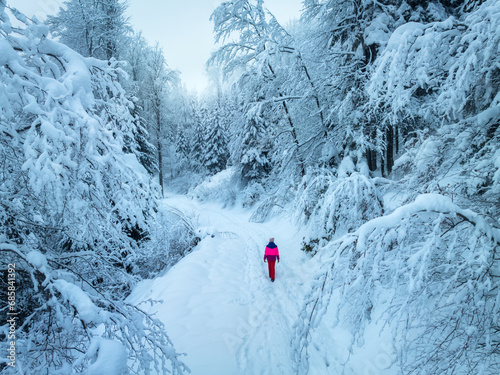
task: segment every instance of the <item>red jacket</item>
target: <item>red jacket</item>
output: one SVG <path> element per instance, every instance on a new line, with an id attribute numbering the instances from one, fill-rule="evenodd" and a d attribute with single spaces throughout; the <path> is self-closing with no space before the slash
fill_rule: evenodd
<path id="1" fill-rule="evenodd" d="M 279 252 L 278 248 L 274 242 L 270 242 L 265 249 L 264 260 L 265 262 L 267 258 L 268 261 L 276 261 L 276 258 L 279 262 Z"/>

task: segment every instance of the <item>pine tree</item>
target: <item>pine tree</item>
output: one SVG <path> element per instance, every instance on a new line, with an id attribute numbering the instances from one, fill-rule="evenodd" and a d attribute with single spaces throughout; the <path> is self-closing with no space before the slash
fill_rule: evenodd
<path id="1" fill-rule="evenodd" d="M 242 176 L 248 180 L 261 180 L 269 174 L 271 168 L 271 164 L 268 158 L 272 144 L 267 138 L 266 129 L 263 119 L 259 117 L 252 117 L 246 121 L 245 125 L 242 129 L 241 153 L 240 162 L 242 170 Z"/>
<path id="2" fill-rule="evenodd" d="M 205 155 L 207 145 L 205 143 L 205 134 L 207 130 L 205 126 L 203 121 L 208 115 L 208 109 L 204 106 L 198 109 L 195 119 L 194 130 L 193 135 L 190 141 L 190 158 L 191 164 L 194 170 L 201 173 L 204 173 L 206 169 L 204 165 Z"/>
<path id="3" fill-rule="evenodd" d="M 139 108 L 136 104 L 132 113 L 134 116 L 135 130 L 133 134 L 135 145 L 134 149 L 132 151 L 137 157 L 140 162 L 152 177 L 158 173 L 157 149 L 149 141 L 150 136 L 147 130 L 145 119 L 140 114 Z"/>
<path id="4" fill-rule="evenodd" d="M 184 128 L 179 130 L 176 144 L 176 151 L 179 156 L 180 159 L 185 161 L 189 160 L 190 149 L 189 145 L 188 138 L 186 135 L 187 129 Z"/>
<path id="5" fill-rule="evenodd" d="M 225 169 L 227 163 L 228 157 L 227 142 L 225 134 L 225 130 L 222 125 L 218 107 L 213 107 L 208 109 L 207 114 L 202 121 L 203 126 L 205 129 L 203 142 L 205 146 L 203 157 L 203 164 L 211 174 L 215 174 Z"/>

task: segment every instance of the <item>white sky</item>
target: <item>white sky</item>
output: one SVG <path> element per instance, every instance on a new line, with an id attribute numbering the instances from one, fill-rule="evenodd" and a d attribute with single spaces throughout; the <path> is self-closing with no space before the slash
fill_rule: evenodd
<path id="1" fill-rule="evenodd" d="M 152 46 L 157 41 L 163 49 L 167 62 L 171 68 L 181 72 L 181 78 L 186 85 L 188 89 L 202 91 L 207 85 L 207 79 L 205 75 L 205 63 L 214 49 L 213 25 L 208 19 L 221 0 L 129 0 L 128 14 L 132 25 L 136 31 L 142 30 L 144 36 Z M 55 14 L 64 0 L 7 0 L 8 4 L 16 7 L 28 16 L 36 15 L 40 19 L 44 19 L 47 14 Z M 300 13 L 302 0 L 265 0 L 264 4 L 277 18 L 280 23 L 286 25 L 290 19 L 297 18 Z"/>

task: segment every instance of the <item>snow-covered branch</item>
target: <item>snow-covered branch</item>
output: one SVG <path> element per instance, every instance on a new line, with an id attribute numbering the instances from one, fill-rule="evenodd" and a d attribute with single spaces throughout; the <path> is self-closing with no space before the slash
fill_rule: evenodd
<path id="1" fill-rule="evenodd" d="M 495 271 L 499 266 L 494 257 L 500 237 L 500 231 L 492 227 L 478 214 L 458 207 L 448 198 L 438 195 L 420 195 L 414 202 L 396 209 L 393 213 L 369 221 L 353 233 L 349 234 L 326 246 L 322 254 L 323 270 L 305 304 L 303 313 L 296 326 L 296 346 L 299 369 L 307 368 L 307 344 L 317 332 L 329 329 L 320 322 L 328 314 L 329 321 L 344 322 L 344 328 L 349 327 L 352 342 L 350 350 L 355 350 L 355 342 L 362 343 L 369 325 L 378 326 L 379 335 L 391 335 L 399 369 L 406 372 L 425 369 L 428 373 L 470 372 L 479 367 L 486 368 L 492 375 L 499 368 L 500 362 L 495 348 L 500 339 L 495 320 L 500 311 L 498 302 L 499 286 Z M 335 306 L 329 306 L 331 298 L 335 298 Z"/>

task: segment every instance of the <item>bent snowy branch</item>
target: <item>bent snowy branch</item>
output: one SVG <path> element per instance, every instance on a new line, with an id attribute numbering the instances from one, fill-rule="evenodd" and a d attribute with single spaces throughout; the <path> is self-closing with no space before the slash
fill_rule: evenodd
<path id="1" fill-rule="evenodd" d="M 304 304 L 302 315 L 296 324 L 295 347 L 299 373 L 308 367 L 305 349 L 317 332 L 331 330 L 323 321 L 327 315 L 330 321 L 346 323 L 351 335 L 351 352 L 356 350 L 355 343 L 363 341 L 368 326 L 373 325 L 391 337 L 398 367 L 404 372 L 421 371 L 432 373 L 472 372 L 479 367 L 486 369 L 488 374 L 496 373 L 500 366 L 500 358 L 495 348 L 500 339 L 496 324 L 496 318 L 500 313 L 498 298 L 499 283 L 494 271 L 498 269 L 498 260 L 494 256 L 497 250 L 500 231 L 492 227 L 478 214 L 458 207 L 448 198 L 438 195 L 420 195 L 414 202 L 399 208 L 391 214 L 374 219 L 361 226 L 357 231 L 327 245 L 323 250 L 324 270 Z M 335 305 L 329 306 L 332 295 L 336 296 Z M 317 305 L 327 305 L 319 310 Z"/>

